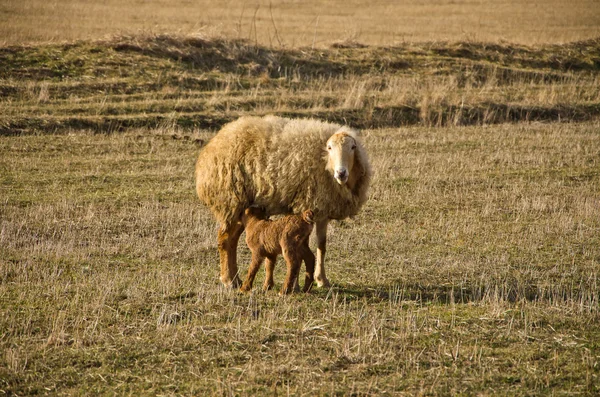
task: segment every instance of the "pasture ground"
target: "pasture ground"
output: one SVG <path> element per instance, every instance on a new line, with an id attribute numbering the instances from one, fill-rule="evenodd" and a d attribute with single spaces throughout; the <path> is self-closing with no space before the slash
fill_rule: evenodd
<path id="1" fill-rule="evenodd" d="M 209 138 L 209 133 L 176 133 L 170 130 L 138 130 L 112 135 L 75 132 L 62 135 L 31 135 L 0 138 L 2 177 L 0 279 L 2 346 L 0 389 L 9 394 L 117 392 L 121 394 L 249 394 L 253 393 L 328 394 L 464 393 L 503 394 L 597 394 L 599 385 L 598 274 L 600 237 L 599 156 L 598 123 L 536 124 L 444 128 L 418 127 L 364 131 L 376 174 L 370 202 L 354 221 L 331 224 L 328 267 L 334 288 L 282 298 L 276 292 L 242 295 L 219 287 L 214 222 L 193 194 L 193 163 L 199 147 L 193 140 Z M 240 262 L 244 271 L 250 257 L 243 247 Z M 276 280 L 283 280 L 284 265 L 277 266 Z"/>
<path id="2" fill-rule="evenodd" d="M 143 32 L 158 34 L 177 32 L 186 35 L 198 31 L 251 41 L 263 45 L 292 48 L 328 46 L 332 41 L 358 41 L 372 45 L 387 45 L 403 42 L 417 42 L 443 40 L 496 42 L 503 40 L 523 44 L 564 43 L 600 36 L 600 12 L 596 0 L 545 0 L 541 2 L 524 2 L 520 0 L 488 0 L 466 1 L 440 0 L 372 1 L 368 3 L 358 0 L 330 0 L 326 2 L 314 0 L 293 1 L 285 0 L 228 0 L 217 2 L 209 0 L 155 0 L 151 1 L 85 0 L 64 0 L 52 2 L 40 0 L 22 0 L 0 4 L 0 44 L 20 44 L 26 42 L 50 42 L 100 38 L 112 34 L 129 34 Z"/>
<path id="3" fill-rule="evenodd" d="M 597 395 L 600 391 L 600 269 L 600 40 L 587 37 L 569 44 L 511 44 L 503 42 L 405 42 L 391 46 L 360 46 L 353 40 L 322 47 L 262 46 L 261 41 L 155 34 L 122 35 L 99 41 L 59 41 L 33 30 L 30 38 L 50 40 L 48 44 L 19 45 L 27 39 L 16 19 L 1 29 L 13 28 L 14 38 L 0 52 L 0 394 L 273 395 Z M 276 292 L 240 294 L 219 286 L 215 220 L 195 197 L 193 175 L 197 152 L 221 124 L 244 114 L 277 114 L 296 117 L 316 117 L 362 127 L 375 175 L 369 201 L 356 219 L 331 223 L 326 268 L 334 287 L 281 298 Z M 250 257 L 242 242 L 239 267 L 245 272 Z M 281 261 L 274 276 L 279 289 L 285 269 Z"/>

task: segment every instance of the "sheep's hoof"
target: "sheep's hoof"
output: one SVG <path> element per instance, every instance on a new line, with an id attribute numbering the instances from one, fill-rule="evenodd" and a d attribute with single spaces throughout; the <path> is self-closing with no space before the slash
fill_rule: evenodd
<path id="1" fill-rule="evenodd" d="M 317 287 L 322 288 L 328 288 L 332 286 L 328 280 L 329 279 L 324 278 L 322 279 L 315 279 L 315 280 Z"/>
<path id="2" fill-rule="evenodd" d="M 235 276 L 232 281 L 229 278 L 225 279 L 221 278 L 221 281 L 224 286 L 232 289 L 236 289 L 240 287 L 243 284 L 238 276 Z"/>

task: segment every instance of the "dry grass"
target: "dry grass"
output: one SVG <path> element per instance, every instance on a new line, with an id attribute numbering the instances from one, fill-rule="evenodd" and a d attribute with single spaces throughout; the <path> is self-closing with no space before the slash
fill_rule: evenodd
<path id="1" fill-rule="evenodd" d="M 222 9 L 199 2 L 12 2 L 0 5 L 0 34 L 7 46 L 0 48 L 0 394 L 291 395 L 596 395 L 600 393 L 599 271 L 600 223 L 600 144 L 599 39 L 598 10 L 594 1 L 558 2 L 530 5 L 513 2 L 370 3 L 368 12 L 354 2 L 325 6 L 304 2 L 227 3 Z M 219 286 L 215 221 L 194 195 L 193 168 L 199 148 L 223 123 L 241 115 L 269 113 L 334 120 L 363 128 L 375 175 L 369 201 L 357 219 L 330 225 L 327 268 L 334 288 L 281 298 L 275 293 L 237 294 Z M 241 270 L 245 271 L 251 255 L 240 244 Z M 216 32 L 228 38 L 186 34 L 197 30 Z M 285 266 L 276 266 L 275 283 L 281 283 Z M 50 41 L 44 45 L 22 46 L 27 41 Z M 97 42 L 98 35 L 126 33 Z M 128 34 L 143 29 L 153 34 Z M 81 38 L 94 40 L 56 43 Z"/>
<path id="2" fill-rule="evenodd" d="M 594 120 L 600 113 L 600 92 L 597 67 L 600 62 L 600 40 L 592 40 L 564 45 L 547 45 L 535 47 L 481 43 L 443 43 L 409 44 L 393 47 L 375 47 L 284 50 L 256 46 L 242 41 L 158 35 L 154 36 L 123 36 L 104 41 L 0 49 L 0 131 L 6 134 L 41 132 L 85 128 L 102 131 L 173 124 L 187 128 L 200 127 L 216 129 L 224 123 L 245 114 L 276 114 L 305 117 L 312 116 L 365 128 L 418 124 L 431 125 L 478 125 L 517 121 Z"/>
<path id="3" fill-rule="evenodd" d="M 282 299 L 275 293 L 243 295 L 219 287 L 214 220 L 193 195 L 193 167 L 198 148 L 195 139 L 207 139 L 211 135 L 173 130 L 137 130 L 118 135 L 76 134 L 1 138 L 0 270 L 1 390 L 9 394 L 57 393 L 182 394 L 387 394 L 546 394 L 550 393 L 591 394 L 598 393 L 598 273 L 600 237 L 600 144 L 597 124 L 532 124 L 483 127 L 393 129 L 364 131 L 376 175 L 369 203 L 354 222 L 333 223 L 330 235 L 329 268 L 334 288 Z M 276 267 L 276 283 L 281 283 L 285 266 Z M 241 247 L 241 263 L 249 263 L 249 252 Z"/>
<path id="4" fill-rule="evenodd" d="M 525 44 L 562 43 L 592 38 L 600 35 L 600 11 L 595 0 L 580 0 L 568 1 L 554 0 L 532 3 L 515 0 L 489 1 L 405 1 L 401 2 L 379 1 L 366 3 L 362 1 L 279 1 L 275 0 L 218 2 L 212 1 L 166 1 L 138 2 L 74 0 L 51 2 L 36 0 L 24 0 L 17 2 L 5 2 L 0 7 L 0 36 L 5 44 L 18 44 L 31 41 L 40 42 L 98 38 L 114 34 L 147 32 L 188 34 L 200 31 L 250 40 L 261 44 L 287 47 L 312 46 L 320 47 L 335 42 L 361 42 L 372 45 L 388 45 L 401 42 L 415 42 L 439 40 L 458 41 L 470 40 L 491 42 L 506 41 Z"/>

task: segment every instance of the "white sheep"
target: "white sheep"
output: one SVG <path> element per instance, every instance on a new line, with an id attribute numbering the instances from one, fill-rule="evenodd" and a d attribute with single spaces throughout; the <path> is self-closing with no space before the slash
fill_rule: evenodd
<path id="1" fill-rule="evenodd" d="M 244 228 L 241 219 L 245 209 L 252 205 L 264 207 L 268 215 L 283 214 L 299 214 L 306 210 L 314 210 L 318 248 L 314 279 L 319 287 L 330 286 L 325 273 L 324 262 L 327 226 L 330 219 L 343 219 L 357 214 L 366 200 L 371 177 L 371 169 L 366 152 L 356 131 L 347 127 L 311 119 L 290 119 L 271 116 L 261 117 L 243 117 L 224 126 L 201 150 L 196 165 L 196 190 L 201 201 L 208 206 L 220 223 L 218 234 L 218 246 L 221 270 L 220 279 L 223 284 L 238 288 L 240 282 L 236 260 L 238 240 Z"/>

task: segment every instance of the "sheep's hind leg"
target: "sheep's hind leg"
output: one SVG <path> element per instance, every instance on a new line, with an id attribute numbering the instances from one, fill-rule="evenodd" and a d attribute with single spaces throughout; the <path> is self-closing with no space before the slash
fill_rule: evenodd
<path id="1" fill-rule="evenodd" d="M 226 286 L 236 288 L 240 286 L 241 281 L 238 275 L 237 260 L 237 247 L 240 236 L 244 229 L 242 222 L 235 222 L 230 225 L 222 225 L 218 233 L 218 247 L 220 258 L 220 281 Z"/>
<path id="2" fill-rule="evenodd" d="M 318 287 L 330 287 L 330 284 L 326 276 L 325 272 L 324 261 L 326 250 L 326 236 L 327 232 L 328 220 L 317 222 L 316 227 L 316 235 L 318 244 L 316 261 L 316 265 L 314 274 L 314 278 Z"/>

